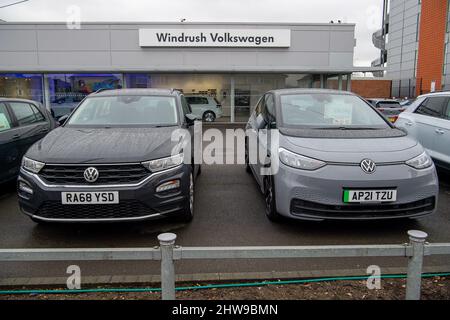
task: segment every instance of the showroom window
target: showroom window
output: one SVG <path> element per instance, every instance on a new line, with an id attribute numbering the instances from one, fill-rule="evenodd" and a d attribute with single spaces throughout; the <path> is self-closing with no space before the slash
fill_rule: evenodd
<path id="1" fill-rule="evenodd" d="M 122 88 L 123 84 L 122 74 L 99 74 L 101 73 L 77 74 L 50 74 L 46 75 L 46 80 L 48 83 L 48 98 L 50 102 L 50 105 L 56 117 L 66 114 L 71 112 L 75 106 L 89 94 L 100 89 L 117 89 Z"/>
<path id="2" fill-rule="evenodd" d="M 42 103 L 43 101 L 43 78 L 41 74 L 35 74 L 13 73 L 14 74 L 6 73 L 0 73 L 0 97 L 17 98 L 33 100 Z"/>

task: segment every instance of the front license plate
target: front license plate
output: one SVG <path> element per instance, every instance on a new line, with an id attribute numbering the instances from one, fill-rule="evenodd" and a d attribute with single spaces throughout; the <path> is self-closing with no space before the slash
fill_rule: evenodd
<path id="1" fill-rule="evenodd" d="M 393 202 L 397 200 L 397 190 L 393 189 L 388 190 L 344 190 L 344 203 L 351 203 L 356 202 L 354 203 L 371 202 Z"/>
<path id="2" fill-rule="evenodd" d="M 62 204 L 119 204 L 119 191 L 112 191 L 110 192 L 61 192 L 62 200 Z"/>

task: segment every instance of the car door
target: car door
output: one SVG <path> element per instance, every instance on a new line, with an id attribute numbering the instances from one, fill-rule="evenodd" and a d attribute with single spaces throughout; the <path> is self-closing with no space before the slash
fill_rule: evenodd
<path id="1" fill-rule="evenodd" d="M 267 169 L 270 165 L 271 150 L 271 135 L 272 123 L 276 122 L 275 113 L 275 103 L 273 94 L 269 93 L 264 95 L 261 111 L 261 115 L 264 120 L 264 124 L 263 128 L 259 130 L 258 137 L 258 150 L 259 156 L 256 168 L 257 168 L 258 172 L 257 174 L 260 185 L 263 186 L 263 180 Z"/>
<path id="2" fill-rule="evenodd" d="M 444 96 L 432 96 L 425 99 L 415 110 L 410 116 L 412 121 L 404 123 L 407 126 L 416 128 L 412 128 L 415 132 L 415 137 L 427 151 L 431 157 L 434 157 L 435 149 L 435 141 L 439 127 L 438 128 L 436 119 L 441 119 L 443 112 L 444 106 L 446 106 L 448 102 L 448 97 Z"/>
<path id="3" fill-rule="evenodd" d="M 205 112 L 207 108 L 208 101 L 207 99 L 203 97 L 192 96 L 190 97 L 185 97 L 192 109 L 192 113 L 196 115 L 200 120 L 203 116 L 204 111 Z M 206 105 L 205 103 L 206 100 Z"/>
<path id="4" fill-rule="evenodd" d="M 50 123 L 39 109 L 33 104 L 25 102 L 9 102 L 9 106 L 20 130 L 20 139 L 19 137 L 20 151 L 22 156 L 25 154 L 29 147 L 42 138 L 50 131 L 51 127 Z"/>
<path id="5" fill-rule="evenodd" d="M 249 165 L 252 170 L 253 171 L 257 181 L 260 182 L 260 176 L 258 154 L 258 147 L 259 141 L 258 137 L 259 129 L 259 123 L 263 118 L 262 111 L 264 103 L 264 96 L 262 96 L 258 102 L 256 106 L 249 119 L 246 129 L 249 136 L 247 139 L 247 150 L 249 158 Z"/>
<path id="6" fill-rule="evenodd" d="M 191 157 L 194 157 L 194 153 L 196 149 L 200 149 L 201 144 L 196 146 L 196 143 L 200 141 L 201 137 L 200 137 L 196 139 L 195 138 L 194 126 L 192 125 L 187 124 L 186 119 L 186 115 L 189 114 L 194 114 L 191 106 L 188 102 L 187 97 L 181 94 L 180 98 L 182 109 L 183 117 L 182 121 L 184 124 L 185 130 L 186 128 L 189 132 L 191 140 Z M 194 177 L 196 177 L 198 173 L 199 167 L 199 165 L 195 164 L 194 165 Z M 201 152 L 203 150 L 197 150 Z"/>
<path id="7" fill-rule="evenodd" d="M 16 126 L 10 111 L 6 103 L 0 103 L 0 183 L 7 181 L 14 178 L 17 175 L 20 168 L 21 160 L 20 142 L 19 141 L 21 135 L 20 133 L 21 129 Z"/>
<path id="8" fill-rule="evenodd" d="M 435 130 L 434 151 L 434 159 L 440 162 L 444 162 L 442 164 L 450 169 L 450 99 L 448 99 L 447 104 L 444 108 L 443 113 L 441 118 L 436 118 Z"/>

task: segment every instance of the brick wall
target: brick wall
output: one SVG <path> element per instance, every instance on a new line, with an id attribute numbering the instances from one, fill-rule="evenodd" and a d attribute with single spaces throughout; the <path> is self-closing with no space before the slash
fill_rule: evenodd
<path id="1" fill-rule="evenodd" d="M 417 94 L 426 93 L 430 91 L 432 81 L 436 82 L 436 90 L 440 90 L 442 85 L 442 78 L 444 58 L 445 44 L 446 27 L 448 4 L 448 0 L 422 0 L 420 21 L 419 42 L 417 70 L 417 81 L 416 88 Z"/>
<path id="2" fill-rule="evenodd" d="M 351 91 L 363 97 L 368 98 L 391 98 L 391 86 L 392 80 L 367 79 L 361 80 L 356 79 L 352 79 L 351 87 Z M 327 80 L 327 87 L 331 89 L 338 89 L 338 84 L 337 80 Z M 343 89 L 346 90 L 346 81 L 343 81 Z"/>

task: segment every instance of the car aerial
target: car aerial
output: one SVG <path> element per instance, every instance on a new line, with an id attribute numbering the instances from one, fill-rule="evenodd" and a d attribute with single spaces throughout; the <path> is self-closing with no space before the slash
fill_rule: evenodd
<path id="1" fill-rule="evenodd" d="M 374 106 L 384 115 L 388 118 L 390 122 L 394 123 L 397 119 L 400 113 L 402 113 L 405 109 L 406 108 L 402 106 L 399 101 L 393 99 L 373 98 L 368 98 L 370 99 L 365 99 Z"/>
<path id="2" fill-rule="evenodd" d="M 217 100 L 216 98 L 210 96 L 204 95 L 186 95 L 186 99 L 190 105 L 193 113 L 201 119 L 206 122 L 213 122 L 217 119 L 221 117 L 223 113 L 221 104 Z"/>
<path id="3" fill-rule="evenodd" d="M 247 135 L 245 151 L 246 168 L 254 175 L 264 195 L 267 218 L 275 221 L 282 217 L 319 221 L 329 219 L 366 220 L 372 219 L 415 218 L 433 213 L 436 208 L 438 192 L 438 179 L 432 160 L 416 140 L 407 136 L 405 132 L 396 128 L 369 104 L 361 98 L 349 92 L 317 89 L 281 89 L 267 92 L 259 101 L 247 124 Z M 276 129 L 279 134 L 279 146 L 274 146 L 271 139 L 258 138 L 258 150 L 266 159 L 252 163 L 248 135 L 263 131 L 266 136 L 275 132 L 263 129 Z M 280 168 L 272 174 L 262 174 L 261 168 L 278 162 Z"/>
<path id="4" fill-rule="evenodd" d="M 194 180 L 200 169 L 199 165 L 192 165 L 193 161 L 184 158 L 194 154 L 185 148 L 194 144 L 187 144 L 189 137 L 185 135 L 172 140 L 172 136 L 178 128 L 192 131 L 195 118 L 185 98 L 179 91 L 167 89 L 121 89 L 100 91 L 91 94 L 80 103 L 63 124 L 30 148 L 23 159 L 18 182 L 19 208 L 35 222 L 111 222 L 138 221 L 166 216 L 175 216 L 184 221 L 189 221 L 193 218 L 194 190 Z"/>
<path id="5" fill-rule="evenodd" d="M 6 182 L 16 179 L 18 175 L 21 163 L 22 157 L 31 145 L 45 136 L 50 131 L 55 128 L 56 123 L 48 110 L 38 103 L 34 101 L 22 99 L 16 99 L 0 98 L 0 184 Z"/>
<path id="6" fill-rule="evenodd" d="M 438 92 L 419 96 L 407 109 L 405 112 L 401 114 L 396 124 L 396 126 L 405 130 L 413 137 L 419 141 L 427 151 L 434 161 L 437 166 L 449 170 L 450 168 L 450 92 Z"/>

